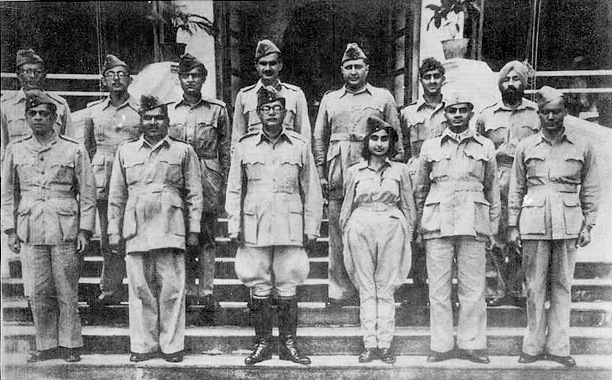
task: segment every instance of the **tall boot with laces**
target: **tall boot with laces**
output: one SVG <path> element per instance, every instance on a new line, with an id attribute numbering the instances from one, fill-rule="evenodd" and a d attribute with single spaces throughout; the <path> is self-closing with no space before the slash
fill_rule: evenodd
<path id="1" fill-rule="evenodd" d="M 271 345 L 272 337 L 272 317 L 270 307 L 270 298 L 253 298 L 251 300 L 251 318 L 255 329 L 256 341 L 256 346 L 252 353 L 245 358 L 245 365 L 253 365 L 260 362 L 271 359 L 272 355 L 272 349 Z"/>
<path id="2" fill-rule="evenodd" d="M 298 313 L 297 299 L 294 297 L 289 298 L 278 298 L 278 319 L 280 340 L 279 347 L 279 359 L 284 360 L 291 361 L 295 363 L 307 365 L 311 363 L 310 358 L 300 353 L 297 347 L 296 336 Z"/>

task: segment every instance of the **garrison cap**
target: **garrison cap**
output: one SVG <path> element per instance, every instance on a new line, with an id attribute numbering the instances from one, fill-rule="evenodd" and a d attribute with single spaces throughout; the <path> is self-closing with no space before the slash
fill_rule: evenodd
<path id="1" fill-rule="evenodd" d="M 281 52 L 277 46 L 271 41 L 269 39 L 266 39 L 259 41 L 256 48 L 255 57 L 255 62 L 256 62 L 261 58 L 268 55 L 275 53 L 280 54 Z"/>
<path id="2" fill-rule="evenodd" d="M 472 110 L 474 107 L 474 105 L 471 100 L 470 97 L 463 93 L 459 92 L 455 92 L 447 95 L 445 94 L 444 96 L 445 108 L 451 106 L 458 104 L 465 103 L 469 105 Z"/>
<path id="3" fill-rule="evenodd" d="M 158 108 L 162 108 L 166 115 L 168 114 L 167 106 L 169 102 L 164 103 L 159 100 L 156 96 L 152 95 L 142 95 L 140 100 L 140 104 L 139 113 L 141 113 L 152 110 Z"/>
<path id="4" fill-rule="evenodd" d="M 524 87 L 526 87 L 529 83 L 529 79 L 533 74 L 533 69 L 525 63 L 515 60 L 509 62 L 502 67 L 499 73 L 499 77 L 498 84 L 501 90 L 501 84 L 506 76 L 510 71 L 514 70 L 519 77 Z"/>
<path id="5" fill-rule="evenodd" d="M 266 86 L 261 88 L 258 92 L 258 99 L 257 106 L 258 108 L 265 104 L 273 102 L 279 100 L 285 107 L 285 98 L 279 95 L 277 90 L 271 86 Z"/>
<path id="6" fill-rule="evenodd" d="M 203 63 L 189 53 L 184 53 L 180 58 L 179 65 L 179 69 L 178 73 L 180 74 L 187 73 L 197 67 L 202 67 L 205 73 L 207 73 L 207 69 Z"/>
<path id="7" fill-rule="evenodd" d="M 34 64 L 38 63 L 43 64 L 44 62 L 40 56 L 35 53 L 33 49 L 22 49 L 17 51 L 16 58 L 16 67 L 18 68 L 24 64 Z"/>
<path id="8" fill-rule="evenodd" d="M 123 61 L 116 57 L 116 56 L 110 54 L 105 57 L 105 61 L 101 69 L 102 76 L 107 71 L 113 68 L 118 66 L 122 66 L 126 68 L 126 70 L 128 69 L 128 65 Z"/>
<path id="9" fill-rule="evenodd" d="M 45 93 L 39 90 L 35 89 L 27 92 L 26 97 L 25 109 L 26 111 L 30 109 L 38 106 L 44 104 L 50 105 L 54 113 L 56 111 L 57 107 L 54 101 Z"/>
<path id="10" fill-rule="evenodd" d="M 564 99 L 564 94 L 560 91 L 556 89 L 549 86 L 544 86 L 538 90 L 536 94 L 536 101 L 540 109 L 552 101 L 559 99 L 564 103 L 565 97 Z"/>
<path id="11" fill-rule="evenodd" d="M 359 47 L 357 43 L 353 42 L 354 43 L 348 43 L 346 49 L 342 58 L 342 63 L 343 63 L 349 60 L 366 59 L 367 59 L 366 55 L 365 54 L 361 48 Z"/>
<path id="12" fill-rule="evenodd" d="M 389 135 L 394 142 L 397 141 L 398 137 L 396 130 L 387 122 L 376 115 L 368 116 L 366 127 L 366 137 L 381 130 L 385 130 Z"/>

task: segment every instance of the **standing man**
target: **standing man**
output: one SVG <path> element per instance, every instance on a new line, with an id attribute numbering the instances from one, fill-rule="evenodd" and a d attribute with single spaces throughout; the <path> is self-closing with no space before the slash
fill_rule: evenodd
<path id="1" fill-rule="evenodd" d="M 203 196 L 203 214 L 201 219 L 200 252 L 196 255 L 188 255 L 186 267 L 187 273 L 187 304 L 202 304 L 205 311 L 213 312 L 219 304 L 213 297 L 213 284 L 215 272 L 215 237 L 218 215 L 221 210 L 223 186 L 226 180 L 230 162 L 229 154 L 230 148 L 230 140 L 229 121 L 225 104 L 219 100 L 202 98 L 201 89 L 207 77 L 207 70 L 204 64 L 189 54 L 185 54 L 180 58 L 178 74 L 184 96 L 169 106 L 170 128 L 170 136 L 186 142 L 194 148 L 200 162 Z M 198 285 L 194 282 L 198 278 Z"/>
<path id="2" fill-rule="evenodd" d="M 203 199 L 198 159 L 192 147 L 185 143 L 172 139 L 167 135 L 169 123 L 167 105 L 159 102 L 154 96 L 143 95 L 140 101 L 140 115 L 143 134 L 139 139 L 128 141 L 119 146 L 113 166 L 109 194 L 109 245 L 115 249 L 124 241 L 126 245 L 126 266 L 129 283 L 129 309 L 131 352 L 130 361 L 137 362 L 154 358 L 160 350 L 167 362 L 179 362 L 183 360 L 185 321 L 185 250 L 197 248 Z"/>
<path id="3" fill-rule="evenodd" d="M 28 295 L 32 311 L 36 338 L 36 351 L 27 356 L 27 363 L 62 357 L 69 362 L 80 361 L 80 349 L 83 344 L 78 306 L 79 255 L 86 250 L 95 222 L 95 186 L 90 164 L 84 147 L 73 140 L 57 134 L 54 129 L 56 122 L 56 101 L 41 91 L 34 90 L 29 92 L 24 102 L 26 123 L 31 127 L 31 135 L 8 145 L 2 171 L 2 198 L 1 205 L 3 230 L 7 234 L 10 249 L 22 256 L 24 286 Z"/>
<path id="4" fill-rule="evenodd" d="M 416 182 L 419 158 L 421 147 L 426 139 L 437 137 L 442 133 L 445 127 L 444 104 L 441 90 L 445 80 L 445 70 L 441 63 L 433 58 L 426 58 L 422 63 L 419 69 L 419 77 L 423 90 L 423 97 L 417 101 L 412 103 L 400 111 L 400 124 L 404 139 L 404 148 L 406 156 L 410 156 L 408 163 L 408 169 L 411 177 L 412 183 Z M 413 280 L 413 292 L 409 299 L 403 302 L 407 305 L 422 304 L 427 302 L 428 295 L 426 282 L 427 276 L 425 252 L 421 242 L 412 241 L 412 265 L 411 276 Z"/>
<path id="5" fill-rule="evenodd" d="M 403 159 L 403 145 L 395 101 L 389 90 L 375 87 L 367 83 L 369 68 L 366 55 L 356 43 L 349 43 L 343 56 L 341 70 L 345 84 L 341 89 L 328 92 L 324 95 L 320 105 L 314 131 L 314 153 L 318 172 L 324 193 L 328 198 L 329 240 L 329 296 L 327 307 L 338 308 L 346 305 L 355 300 L 356 291 L 347 274 L 343 262 L 343 248 L 339 218 L 343 197 L 343 175 L 351 165 L 361 160 L 362 146 L 366 131 L 368 117 L 375 116 L 389 123 L 398 134 L 399 138 L 396 147 L 397 154 L 393 159 L 399 161 Z"/>
<path id="6" fill-rule="evenodd" d="M 528 84 L 529 68 L 519 61 L 511 61 L 500 70 L 498 85 L 503 100 L 484 109 L 477 120 L 477 129 L 480 134 L 490 139 L 495 145 L 502 208 L 499 229 L 496 233 L 496 241 L 500 244 L 497 248 L 487 251 L 487 273 L 495 273 L 494 278 L 487 278 L 486 297 L 488 306 L 498 306 L 505 303 L 520 306 L 524 306 L 521 263 L 521 250 L 512 249 L 505 241 L 506 235 L 508 196 L 511 169 L 515 151 L 518 142 L 537 133 L 540 127 L 540 122 L 537 112 L 537 104 L 523 98 L 525 88 Z"/>
<path id="7" fill-rule="evenodd" d="M 487 318 L 484 294 L 485 286 L 485 246 L 487 241 L 494 245 L 493 233 L 498 229 L 500 203 L 494 147 L 492 142 L 469 129 L 469 122 L 473 114 L 473 105 L 465 96 L 457 94 L 446 97 L 445 106 L 446 128 L 441 136 L 425 141 L 421 150 L 415 195 L 421 238 L 424 242 L 429 285 L 431 343 L 431 354 L 427 357 L 427 362 L 437 362 L 455 357 L 455 344 L 453 336 L 453 313 L 451 299 L 453 257 L 457 260 L 458 294 L 460 305 L 457 332 L 458 357 L 479 363 L 489 363 L 486 351 L 486 334 Z"/>
<path id="8" fill-rule="evenodd" d="M 565 124 L 564 119 L 567 114 L 563 92 L 544 85 L 537 93 L 538 112 L 541 122 L 541 131 L 535 135 L 522 140 L 516 149 L 510 185 L 508 213 L 508 244 L 518 246 L 522 243 L 527 293 L 527 329 L 524 339 L 519 363 L 529 363 L 546 358 L 570 367 L 576 364 L 570 353 L 569 333 L 571 304 L 571 287 L 574 271 L 576 248 L 588 245 L 591 239 L 590 231 L 596 222 L 600 192 L 599 175 L 592 144 Z M 544 305 L 547 293 L 550 293 L 550 306 L 547 314 Z"/>
<path id="9" fill-rule="evenodd" d="M 240 137 L 249 132 L 261 129 L 262 125 L 258 115 L 257 104 L 259 92 L 265 87 L 270 86 L 278 92 L 278 96 L 285 98 L 287 111 L 284 122 L 283 127 L 301 134 L 309 145 L 311 140 L 311 130 L 306 99 L 302 90 L 297 86 L 281 82 L 279 78 L 279 74 L 283 67 L 281 52 L 277 46 L 267 38 L 258 42 L 255 54 L 255 66 L 260 79 L 256 84 L 242 88 L 237 95 L 233 118 L 231 145 L 233 150 Z"/>
<path id="10" fill-rule="evenodd" d="M 25 118 L 26 93 L 32 90 L 37 90 L 44 91 L 44 87 L 46 76 L 46 72 L 42 58 L 31 49 L 24 49 L 18 51 L 16 55 L 16 73 L 20 86 L 20 90 L 4 95 L 0 102 L 1 126 L 1 139 L 2 157 L 4 157 L 4 152 L 8 143 L 14 141 L 31 134 L 31 130 Z M 65 99 L 57 95 L 46 94 L 49 98 L 53 100 L 56 106 L 56 117 L 54 128 L 58 135 L 64 135 L 73 136 L 71 115 L 69 107 Z"/>
<path id="11" fill-rule="evenodd" d="M 299 352 L 296 342 L 298 311 L 296 287 L 305 281 L 309 272 L 309 261 L 305 246 L 311 245 L 318 238 L 322 213 L 322 193 L 310 146 L 304 137 L 294 131 L 284 128 L 283 120 L 287 113 L 285 99 L 274 92 L 265 89 L 258 94 L 257 108 L 263 126 L 261 130 L 253 131 L 240 139 L 233 154 L 227 187 L 226 208 L 229 217 L 228 232 L 230 238 L 238 243 L 235 266 L 236 274 L 251 291 L 251 312 L 257 340 L 256 349 L 244 360 L 248 366 L 271 358 L 272 317 L 270 306 L 270 298 L 274 292 L 277 296 L 280 341 L 279 358 L 301 364 L 310 364 L 310 359 Z"/>
<path id="12" fill-rule="evenodd" d="M 85 118 L 84 143 L 91 160 L 97 189 L 97 207 L 101 234 L 100 249 L 104 262 L 100 285 L 101 292 L 97 301 L 104 305 L 117 304 L 121 301 L 123 292 L 122 285 L 125 270 L 124 247 L 120 246 L 118 251 L 112 251 L 108 244 L 108 196 L 111 173 L 113 162 L 118 146 L 125 141 L 136 138 L 140 135 L 140 120 L 137 101 L 128 94 L 128 88 L 132 81 L 127 64 L 113 55 L 107 55 L 101 71 L 103 85 L 109 90 L 109 97 L 88 104 Z"/>

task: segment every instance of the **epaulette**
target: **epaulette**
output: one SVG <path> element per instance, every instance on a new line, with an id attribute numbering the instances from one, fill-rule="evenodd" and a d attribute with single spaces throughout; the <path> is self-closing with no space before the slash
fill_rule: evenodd
<path id="1" fill-rule="evenodd" d="M 139 140 L 140 138 L 140 136 L 136 137 L 133 137 L 120 143 L 119 146 L 126 145 L 126 144 L 135 142 Z"/>
<path id="2" fill-rule="evenodd" d="M 70 137 L 63 135 L 59 135 L 59 139 L 60 138 L 67 141 L 77 144 L 79 144 L 79 141 L 76 140 Z"/>
<path id="3" fill-rule="evenodd" d="M 255 130 L 247 133 L 240 137 L 238 141 L 240 142 L 246 138 L 254 136 L 259 134 L 260 132 L 259 130 Z"/>
<path id="4" fill-rule="evenodd" d="M 335 89 L 331 89 L 325 92 L 324 96 L 334 92 L 336 92 L 342 89 L 342 87 Z"/>
<path id="5" fill-rule="evenodd" d="M 240 89 L 240 92 L 244 92 L 249 91 L 255 88 L 256 87 L 256 83 L 254 84 L 249 86 L 243 87 L 244 88 Z"/>
<path id="6" fill-rule="evenodd" d="M 2 101 L 3 102 L 14 98 L 18 95 L 19 91 L 8 91 L 3 93 L 1 99 L 0 97 L 0 101 Z"/>
<path id="7" fill-rule="evenodd" d="M 11 144 L 15 144 L 20 143 L 24 141 L 32 138 L 34 136 L 30 135 L 27 135 L 29 136 L 24 136 L 20 137 L 15 140 L 11 140 L 10 142 Z"/>
<path id="8" fill-rule="evenodd" d="M 500 102 L 496 102 L 492 104 L 490 104 L 488 105 L 483 108 L 480 113 L 482 114 L 485 110 L 492 108 L 498 105 L 499 103 Z"/>
<path id="9" fill-rule="evenodd" d="M 301 134 L 294 130 L 289 129 L 285 129 L 285 131 L 284 132 L 290 136 L 292 138 L 296 138 L 304 142 L 306 142 L 306 139 Z"/>
<path id="10" fill-rule="evenodd" d="M 188 143 L 184 140 L 177 137 L 172 136 L 168 135 L 169 138 L 174 141 L 187 144 Z"/>
<path id="11" fill-rule="evenodd" d="M 286 88 L 296 92 L 302 90 L 298 86 L 282 82 L 282 86 L 286 87 Z"/>
<path id="12" fill-rule="evenodd" d="M 103 99 L 96 100 L 88 103 L 87 104 L 86 108 L 90 108 L 98 104 L 100 104 L 106 100 L 108 100 L 103 98 Z"/>
<path id="13" fill-rule="evenodd" d="M 214 104 L 218 105 L 222 107 L 226 107 L 226 103 L 218 99 L 214 98 L 210 97 L 212 98 L 205 97 L 204 100 L 212 104 Z"/>
<path id="14" fill-rule="evenodd" d="M 67 101 L 62 97 L 61 96 L 52 94 L 48 92 L 46 92 L 44 93 L 50 97 L 50 98 L 54 100 L 58 103 L 63 105 L 67 105 Z"/>

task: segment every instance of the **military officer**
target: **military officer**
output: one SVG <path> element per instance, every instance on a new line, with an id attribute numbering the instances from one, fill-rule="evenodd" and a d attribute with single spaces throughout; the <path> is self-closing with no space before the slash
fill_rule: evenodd
<path id="1" fill-rule="evenodd" d="M 516 149 L 510 183 L 508 213 L 508 244 L 518 245 L 522 242 L 527 297 L 527 327 L 519 363 L 529 363 L 546 358 L 568 366 L 575 366 L 575 361 L 570 355 L 569 327 L 570 323 L 571 288 L 574 271 L 576 249 L 588 245 L 591 239 L 590 231 L 596 222 L 600 191 L 599 176 L 593 145 L 567 124 L 564 94 L 557 90 L 544 85 L 537 93 L 538 114 L 541 121 L 541 131 L 521 141 Z M 548 292 L 550 292 L 550 309 L 545 313 L 544 303 Z"/>
<path id="2" fill-rule="evenodd" d="M 129 283 L 129 328 L 132 354 L 129 361 L 137 362 L 154 358 L 160 351 L 167 362 L 179 362 L 183 360 L 185 321 L 185 263 L 184 252 L 187 247 L 197 248 L 203 199 L 198 158 L 191 146 L 171 138 L 167 135 L 169 122 L 167 104 L 159 102 L 154 96 L 144 95 L 140 98 L 141 137 L 124 143 L 119 146 L 113 165 L 109 193 L 109 245 L 114 249 L 124 240 L 126 248 L 126 266 Z"/>
<path id="3" fill-rule="evenodd" d="M 272 86 L 286 101 L 286 108 L 287 112 L 284 122 L 284 128 L 298 132 L 310 145 L 311 137 L 311 130 L 306 99 L 302 90 L 297 86 L 279 81 L 279 74 L 283 67 L 281 52 L 271 40 L 265 39 L 258 42 L 255 54 L 255 67 L 260 78 L 256 84 L 242 88 L 238 93 L 236 98 L 233 119 L 231 145 L 233 149 L 241 136 L 248 132 L 261 129 L 262 125 L 258 115 L 257 104 L 258 94 L 265 86 Z"/>
<path id="4" fill-rule="evenodd" d="M 4 95 L 0 101 L 2 152 L 3 158 L 6 145 L 10 142 L 32 134 L 24 116 L 25 115 L 26 93 L 35 89 L 44 91 L 46 72 L 42 58 L 31 49 L 22 49 L 17 52 L 16 57 L 16 70 L 17 76 L 20 86 L 20 90 Z M 56 108 L 56 118 L 54 128 L 58 135 L 63 135 L 74 136 L 70 109 L 65 99 L 57 95 L 47 93 L 47 96 L 55 102 Z"/>
<path id="5" fill-rule="evenodd" d="M 116 304 L 120 302 L 122 292 L 122 282 L 125 270 L 124 251 L 120 246 L 118 251 L 111 251 L 108 244 L 108 198 L 109 184 L 114 156 L 118 147 L 123 142 L 140 136 L 140 122 L 137 100 L 130 96 L 128 88 L 132 81 L 127 63 L 112 55 L 107 55 L 104 64 L 101 69 L 102 82 L 109 92 L 109 96 L 105 99 L 92 102 L 87 105 L 84 127 L 84 143 L 91 159 L 97 190 L 97 206 L 101 235 L 100 248 L 104 262 L 100 285 L 101 293 L 97 300 L 103 304 Z"/>
<path id="6" fill-rule="evenodd" d="M 296 287 L 305 281 L 309 272 L 309 260 L 304 246 L 312 244 L 318 238 L 322 213 L 322 198 L 321 189 L 310 146 L 305 138 L 296 132 L 284 127 L 283 120 L 287 113 L 285 108 L 286 100 L 273 91 L 263 90 L 258 93 L 258 110 L 263 126 L 261 130 L 252 131 L 240 139 L 233 154 L 227 187 L 226 208 L 229 217 L 228 230 L 229 237 L 239 243 L 235 265 L 236 275 L 251 291 L 251 308 L 257 343 L 255 350 L 244 360 L 248 366 L 271 358 L 272 316 L 270 306 L 270 298 L 274 291 L 277 295 L 278 315 L 280 341 L 279 354 L 280 360 L 287 360 L 302 364 L 310 364 L 310 359 L 299 352 L 296 343 L 296 335 L 298 312 L 296 294 Z"/>
<path id="7" fill-rule="evenodd" d="M 213 295 L 213 283 L 215 271 L 215 237 L 218 214 L 222 207 L 222 193 L 230 162 L 229 154 L 230 144 L 229 120 L 225 104 L 217 99 L 202 98 L 201 90 L 207 76 L 207 70 L 204 64 L 188 53 L 180 58 L 178 75 L 184 95 L 169 106 L 170 128 L 170 136 L 186 141 L 193 147 L 200 161 L 204 204 L 201 225 L 200 243 L 201 249 L 198 255 L 188 255 L 187 272 L 187 304 L 202 303 L 204 311 L 213 311 L 219 306 Z M 198 285 L 194 284 L 197 277 Z"/>
<path id="8" fill-rule="evenodd" d="M 445 70 L 441 63 L 432 57 L 424 59 L 419 69 L 419 79 L 423 89 L 423 97 L 400 110 L 400 124 L 404 139 L 404 149 L 407 156 L 409 155 L 408 168 L 413 184 L 416 180 L 420 150 L 423 143 L 426 139 L 439 136 L 444 128 L 444 107 L 442 89 L 445 79 Z M 420 304 L 428 302 L 426 280 L 427 276 L 424 250 L 421 242 L 413 242 L 412 253 L 412 267 L 410 276 L 413 280 L 413 291 L 411 296 L 402 303 L 405 305 Z"/>
<path id="9" fill-rule="evenodd" d="M 28 363 L 62 357 L 69 362 L 80 361 L 80 348 L 83 344 L 77 298 L 79 275 L 79 254 L 86 250 L 95 223 L 95 186 L 90 163 L 84 147 L 70 138 L 60 135 L 55 131 L 57 102 L 38 89 L 29 92 L 24 101 L 26 123 L 31 127 L 31 135 L 10 143 L 7 147 L 2 176 L 2 224 L 12 252 L 21 253 L 24 284 L 32 310 L 36 340 L 36 350 L 27 357 Z"/>
<path id="10" fill-rule="evenodd" d="M 314 131 L 314 152 L 317 168 L 324 192 L 328 198 L 329 234 L 329 298 L 326 306 L 333 308 L 344 306 L 354 300 L 356 291 L 347 274 L 343 264 L 343 249 L 339 219 L 343 196 L 343 175 L 351 165 L 362 160 L 362 143 L 365 135 L 368 116 L 376 116 L 388 123 L 398 134 L 399 138 L 396 144 L 396 156 L 391 158 L 401 162 L 403 158 L 403 148 L 396 106 L 393 96 L 388 90 L 370 85 L 367 81 L 369 69 L 366 56 L 357 43 L 349 43 L 343 56 L 341 68 L 345 84 L 342 88 L 325 94 L 320 105 Z"/>
<path id="11" fill-rule="evenodd" d="M 498 228 L 500 205 L 494 146 L 492 142 L 469 129 L 469 121 L 473 114 L 471 102 L 463 94 L 445 96 L 446 128 L 441 136 L 425 141 L 422 147 L 414 196 L 417 209 L 421 238 L 424 242 L 429 285 L 431 343 L 431 353 L 428 357 L 428 362 L 437 362 L 457 356 L 480 364 L 490 362 L 486 353 L 486 306 L 484 297 L 485 281 L 485 245 L 487 241 L 494 243 L 493 233 Z M 453 257 L 457 258 L 458 294 L 460 305 L 457 332 L 457 353 L 453 336 L 453 314 L 451 302 L 451 272 Z"/>
<path id="12" fill-rule="evenodd" d="M 510 61 L 500 70 L 498 84 L 502 97 L 502 101 L 485 108 L 477 119 L 477 129 L 480 134 L 490 139 L 495 145 L 502 206 L 499 230 L 495 232 L 499 248 L 487 251 L 487 274 L 492 273 L 494 278 L 487 278 L 486 297 L 488 306 L 496 306 L 506 303 L 520 306 L 524 305 L 520 251 L 510 250 L 510 246 L 505 245 L 508 196 L 511 169 L 514 156 L 514 152 L 519 141 L 538 132 L 540 123 L 537 113 L 537 105 L 529 100 L 523 98 L 524 91 L 528 83 L 529 68 L 524 64 L 518 61 Z"/>

